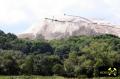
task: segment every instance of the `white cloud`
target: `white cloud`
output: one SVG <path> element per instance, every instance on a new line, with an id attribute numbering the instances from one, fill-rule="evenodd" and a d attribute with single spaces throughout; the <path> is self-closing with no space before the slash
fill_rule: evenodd
<path id="1" fill-rule="evenodd" d="M 78 5 L 81 9 L 90 9 L 94 8 L 94 5 L 92 0 L 0 0 L 0 22 L 5 23 L 14 23 L 22 21 L 30 21 L 37 20 L 41 18 L 46 16 L 46 17 L 50 16 L 63 15 L 64 13 L 64 9 L 70 6 Z"/>
<path id="2" fill-rule="evenodd" d="M 111 6 L 116 7 L 118 8 L 120 1 L 120 0 L 103 0 L 105 3 Z"/>
<path id="3" fill-rule="evenodd" d="M 106 4 L 111 10 L 112 11 L 118 13 L 116 12 L 120 12 L 120 8 L 119 10 L 120 4 L 119 5 L 120 1 L 120 0 L 102 0 L 105 2 L 103 3 L 107 3 Z"/>
<path id="4" fill-rule="evenodd" d="M 23 6 L 18 4 L 20 3 L 16 2 L 16 0 L 0 0 L 0 23 L 14 23 L 20 21 L 22 21 L 26 19 L 26 13 L 25 15 L 24 11 L 22 11 L 21 7 Z"/>
<path id="5" fill-rule="evenodd" d="M 5 28 L 9 27 L 8 30 L 12 25 L 13 30 L 20 30 L 13 27 L 16 27 L 14 26 L 23 28 L 22 24 L 19 26 L 20 23 L 25 23 L 29 25 L 35 22 L 35 23 L 40 21 L 41 18 L 55 16 L 63 15 L 64 13 L 65 12 L 71 15 L 71 14 L 81 16 L 90 17 L 88 16 L 95 18 L 107 18 L 107 20 L 116 21 L 118 21 L 120 24 L 119 19 L 120 21 L 120 8 L 119 10 L 120 4 L 119 6 L 120 0 L 0 0 L 0 26 L 1 28 L 1 23 L 7 25 L 6 27 L 2 26 Z M 25 26 L 29 28 L 31 26 Z"/>
<path id="6" fill-rule="evenodd" d="M 21 21 L 27 21 L 31 19 L 31 20 L 34 19 L 38 19 L 42 17 L 53 15 L 59 15 L 63 13 L 62 11 L 64 8 L 65 7 L 70 4 L 70 2 L 74 1 L 73 0 L 69 1 L 65 0 L 66 1 L 62 0 L 0 0 L 0 22 L 7 23 L 13 23 Z"/>
<path id="7" fill-rule="evenodd" d="M 113 19 L 117 19 L 120 20 L 120 8 L 119 10 L 120 4 L 119 5 L 120 1 L 120 0 L 103 0 L 105 4 L 109 7 L 110 10 L 111 8 L 111 14 L 113 15 Z M 120 25 L 120 22 L 119 23 Z"/>
<path id="8" fill-rule="evenodd" d="M 13 24 L 19 22 L 25 21 L 27 22 L 31 22 L 40 21 L 38 20 L 44 17 L 48 17 L 53 16 L 63 15 L 66 9 L 66 7 L 68 11 L 72 9 L 69 7 L 72 7 L 77 6 L 74 8 L 80 9 L 78 10 L 83 11 L 82 14 L 85 10 L 86 12 L 89 11 L 93 11 L 97 9 L 99 5 L 99 7 L 98 12 L 100 8 L 100 5 L 98 4 L 103 4 L 105 3 L 111 11 L 112 14 L 117 17 L 118 16 L 120 16 L 120 12 L 119 7 L 120 0 L 0 0 L 0 23 Z M 74 13 L 80 12 L 76 10 L 75 10 L 76 12 Z M 101 9 L 104 7 L 103 5 Z M 101 3 L 98 2 L 101 1 Z"/>
<path id="9" fill-rule="evenodd" d="M 96 1 L 92 0 L 78 0 L 73 6 L 77 5 L 81 10 L 92 10 L 96 8 Z"/>

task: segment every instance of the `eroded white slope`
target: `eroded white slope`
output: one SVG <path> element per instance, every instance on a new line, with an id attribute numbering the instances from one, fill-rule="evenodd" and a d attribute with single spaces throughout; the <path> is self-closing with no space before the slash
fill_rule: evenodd
<path id="1" fill-rule="evenodd" d="M 27 30 L 25 34 L 23 34 L 19 35 L 20 39 L 22 37 L 27 37 L 29 33 L 29 37 L 31 38 L 31 37 L 35 38 L 39 38 L 39 36 L 41 36 L 45 39 L 51 40 L 52 39 L 58 39 L 71 36 L 86 35 L 90 35 L 105 34 L 105 33 L 112 34 L 119 36 L 120 36 L 120 28 L 115 27 L 114 25 L 102 23 L 97 22 L 93 21 L 90 20 L 83 17 L 73 16 L 60 16 L 62 17 L 57 17 L 47 18 L 41 19 L 40 22 L 34 25 Z"/>

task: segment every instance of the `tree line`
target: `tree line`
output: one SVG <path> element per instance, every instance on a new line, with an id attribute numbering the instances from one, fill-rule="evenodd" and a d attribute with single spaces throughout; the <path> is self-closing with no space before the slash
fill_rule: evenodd
<path id="1" fill-rule="evenodd" d="M 47 76 L 56 75 L 70 77 L 78 77 L 84 75 L 89 77 L 94 76 L 98 76 L 98 70 L 94 68 L 96 68 L 102 66 L 116 66 L 116 67 L 120 66 L 120 38 L 114 35 L 107 34 L 103 35 L 95 36 L 73 36 L 71 37 L 58 40 L 52 40 L 50 41 L 37 39 L 33 40 L 23 39 L 18 39 L 17 36 L 11 33 L 4 33 L 1 29 L 0 31 L 0 75 L 40 75 Z"/>

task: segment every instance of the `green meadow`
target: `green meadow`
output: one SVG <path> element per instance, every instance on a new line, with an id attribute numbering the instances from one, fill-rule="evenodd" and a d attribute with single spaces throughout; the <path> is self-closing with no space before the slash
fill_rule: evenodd
<path id="1" fill-rule="evenodd" d="M 0 79 L 91 79 L 89 78 L 66 78 L 59 76 L 0 76 Z M 96 78 L 90 78 L 93 79 L 120 79 L 120 77 L 98 77 Z"/>

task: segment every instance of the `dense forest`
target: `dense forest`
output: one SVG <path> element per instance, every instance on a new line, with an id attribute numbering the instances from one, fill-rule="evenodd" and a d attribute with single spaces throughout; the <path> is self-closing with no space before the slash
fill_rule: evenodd
<path id="1" fill-rule="evenodd" d="M 58 40 L 50 40 L 52 41 L 36 39 L 34 40 L 22 39 L 18 39 L 17 36 L 11 33 L 4 33 L 1 29 L 0 31 L 0 75 L 41 75 L 45 76 L 56 75 L 70 77 L 77 77 L 82 75 L 91 76 L 98 76 L 98 70 L 95 68 L 102 66 L 117 66 L 117 68 L 120 64 L 120 38 L 116 36 L 108 34 L 96 36 L 75 36 Z"/>

